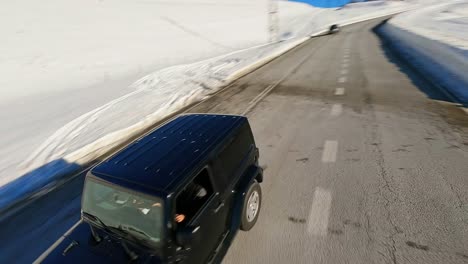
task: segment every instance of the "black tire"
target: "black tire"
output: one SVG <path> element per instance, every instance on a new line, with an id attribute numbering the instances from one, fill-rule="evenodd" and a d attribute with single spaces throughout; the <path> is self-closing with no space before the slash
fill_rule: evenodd
<path id="1" fill-rule="evenodd" d="M 262 195 L 261 188 L 259 184 L 255 179 L 252 184 L 249 187 L 245 197 L 242 212 L 240 229 L 244 231 L 248 231 L 253 228 L 258 219 L 259 214 L 261 209 L 262 199 Z M 255 191 L 258 195 L 258 207 L 256 211 L 255 216 L 249 220 L 247 211 L 249 207 L 248 204 L 251 197 L 254 199 L 254 195 Z"/>

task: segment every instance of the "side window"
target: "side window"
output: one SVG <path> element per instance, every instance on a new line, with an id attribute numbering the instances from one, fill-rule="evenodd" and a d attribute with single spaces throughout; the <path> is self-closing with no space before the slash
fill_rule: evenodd
<path id="1" fill-rule="evenodd" d="M 185 189 L 181 192 L 177 198 L 176 203 L 176 215 L 184 215 L 183 223 L 189 222 L 202 207 L 206 203 L 213 193 L 213 186 L 210 179 L 208 169 L 203 169 Z"/>

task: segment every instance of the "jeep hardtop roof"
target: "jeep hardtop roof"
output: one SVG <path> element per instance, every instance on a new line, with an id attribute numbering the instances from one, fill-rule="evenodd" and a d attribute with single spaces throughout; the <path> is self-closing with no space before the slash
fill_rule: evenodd
<path id="1" fill-rule="evenodd" d="M 97 178 L 129 188 L 142 190 L 148 192 L 156 191 L 155 195 L 161 192 L 168 193 L 173 190 L 185 179 L 184 175 L 193 173 L 218 145 L 222 143 L 232 134 L 239 130 L 242 125 L 247 122 L 247 118 L 240 116 L 204 114 L 188 114 L 179 116 L 135 141 L 108 159 L 104 161 L 91 170 L 91 174 Z"/>

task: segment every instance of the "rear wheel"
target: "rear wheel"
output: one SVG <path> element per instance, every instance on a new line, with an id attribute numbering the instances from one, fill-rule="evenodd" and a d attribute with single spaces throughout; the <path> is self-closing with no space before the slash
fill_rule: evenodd
<path id="1" fill-rule="evenodd" d="M 254 181 L 249 187 L 244 200 L 244 203 L 242 212 L 241 225 L 240 229 L 246 231 L 250 230 L 255 224 L 258 218 L 259 213 L 261 206 L 262 194 L 260 186 L 258 182 Z"/>

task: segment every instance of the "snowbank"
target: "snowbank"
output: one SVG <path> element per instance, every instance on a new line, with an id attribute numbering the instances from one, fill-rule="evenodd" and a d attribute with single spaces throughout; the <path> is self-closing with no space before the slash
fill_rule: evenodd
<path id="1" fill-rule="evenodd" d="M 280 2 L 280 35 L 285 41 L 273 44 L 266 44 L 266 1 L 230 1 L 226 0 L 182 1 L 117 1 L 107 2 L 83 1 L 72 7 L 57 0 L 49 0 L 35 3 L 34 16 L 29 12 L 21 17 L 31 22 L 30 27 L 37 27 L 34 32 L 17 42 L 28 41 L 38 44 L 22 58 L 13 40 L 1 49 L 13 50 L 11 57 L 0 62 L 0 69 L 10 71 L 10 66 L 17 66 L 16 71 L 11 70 L 1 93 L 5 103 L 0 108 L 10 109 L 11 101 L 21 103 L 18 111 L 26 114 L 21 116 L 4 114 L 7 126 L 0 131 L 5 136 L 0 143 L 5 148 L 0 148 L 2 156 L 0 178 L 0 209 L 39 190 L 48 189 L 65 175 L 103 154 L 154 123 L 186 106 L 202 100 L 218 90 L 240 74 L 273 58 L 304 41 L 306 36 L 323 31 L 332 23 L 348 23 L 408 9 L 411 5 L 399 2 L 388 2 L 380 1 L 371 5 L 359 4 L 353 7 L 338 9 L 321 9 L 297 3 Z M 145 72 L 151 68 L 159 70 L 142 78 L 132 85 L 122 82 Z M 23 98 L 36 92 L 46 96 L 43 102 Z M 30 15 L 39 21 L 46 17 L 48 22 L 32 26 Z M 3 25 L 2 33 L 6 28 L 10 35 L 17 35 L 16 29 L 10 29 Z M 220 56 L 192 63 L 192 61 L 227 53 Z M 44 39 L 36 34 L 46 30 Z M 19 78 L 17 72 L 29 73 Z M 9 15 L 8 19 L 15 20 L 17 16 Z M 24 0 L 7 4 L 14 6 Z M 101 81 L 91 84 L 100 77 L 104 76 Z M 31 45 L 23 44 L 24 51 Z M 54 18 L 63 21 L 58 25 Z M 92 7 L 90 11 L 86 10 L 85 6 Z M 85 33 L 90 36 L 75 36 Z M 171 66 L 183 62 L 188 64 Z M 125 77 L 112 78 L 121 74 Z"/>
<path id="2" fill-rule="evenodd" d="M 429 79 L 441 88 L 451 100 L 462 104 L 468 107 L 468 1 L 451 1 L 453 2 L 441 4 L 420 9 L 400 15 L 392 19 L 381 28 L 381 32 L 385 38 L 389 39 L 388 43 L 392 46 L 409 62 Z"/>

